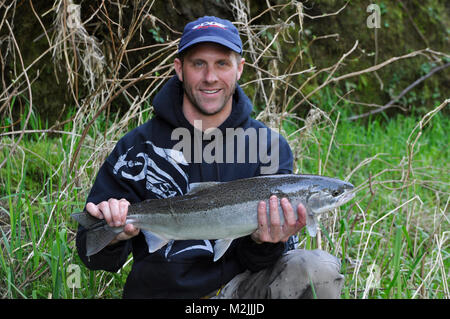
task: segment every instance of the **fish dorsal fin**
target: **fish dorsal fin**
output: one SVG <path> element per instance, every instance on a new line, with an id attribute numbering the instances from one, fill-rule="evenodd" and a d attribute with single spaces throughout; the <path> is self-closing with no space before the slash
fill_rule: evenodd
<path id="1" fill-rule="evenodd" d="M 216 182 L 213 181 L 209 182 L 203 182 L 193 183 L 189 184 L 189 190 L 187 194 L 193 194 L 205 189 L 207 189 L 211 187 L 222 183 L 220 182 Z"/>
<path id="2" fill-rule="evenodd" d="M 223 256 L 229 247 L 233 239 L 220 239 L 215 241 L 214 250 L 214 262 L 215 262 Z"/>

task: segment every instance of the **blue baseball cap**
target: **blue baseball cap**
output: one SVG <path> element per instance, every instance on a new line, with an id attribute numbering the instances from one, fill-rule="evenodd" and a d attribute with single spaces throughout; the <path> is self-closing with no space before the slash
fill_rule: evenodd
<path id="1" fill-rule="evenodd" d="M 195 44 L 203 42 L 213 42 L 224 46 L 240 54 L 242 53 L 242 43 L 237 29 L 230 21 L 211 16 L 204 16 L 186 25 L 179 43 L 178 54 Z"/>

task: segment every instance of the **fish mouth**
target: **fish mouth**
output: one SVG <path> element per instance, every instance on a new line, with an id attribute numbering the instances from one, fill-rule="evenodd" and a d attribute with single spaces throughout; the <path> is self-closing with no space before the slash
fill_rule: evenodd
<path id="1" fill-rule="evenodd" d="M 355 197 L 355 192 L 351 191 L 347 192 L 346 192 L 343 194 L 342 195 L 338 202 L 338 206 L 342 205 L 346 203 Z"/>

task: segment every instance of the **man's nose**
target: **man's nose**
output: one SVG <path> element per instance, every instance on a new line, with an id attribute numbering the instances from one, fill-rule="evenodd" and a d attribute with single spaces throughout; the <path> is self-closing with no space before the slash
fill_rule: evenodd
<path id="1" fill-rule="evenodd" d="M 209 83 L 213 83 L 217 81 L 218 79 L 216 72 L 213 67 L 207 67 L 205 77 L 205 81 Z"/>

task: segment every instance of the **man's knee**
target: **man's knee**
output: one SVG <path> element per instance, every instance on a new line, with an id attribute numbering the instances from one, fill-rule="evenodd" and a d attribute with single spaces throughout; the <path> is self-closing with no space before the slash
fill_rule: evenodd
<path id="1" fill-rule="evenodd" d="M 287 293 L 283 298 L 339 298 L 344 276 L 340 274 L 340 262 L 337 258 L 322 250 L 308 250 L 296 249 L 288 252 L 282 257 L 275 267 L 272 273 L 273 284 L 271 286 L 271 294 Z M 276 275 L 281 278 L 275 279 Z"/>

